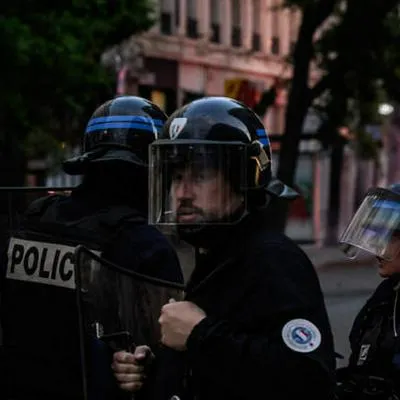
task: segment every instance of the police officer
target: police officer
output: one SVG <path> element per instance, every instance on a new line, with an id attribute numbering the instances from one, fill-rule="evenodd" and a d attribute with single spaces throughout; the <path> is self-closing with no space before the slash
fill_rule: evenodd
<path id="1" fill-rule="evenodd" d="M 18 231 L 13 234 L 9 242 L 8 253 L 1 307 L 1 316 L 4 333 L 4 342 L 2 358 L 6 375 L 1 380 L 1 392 L 11 399 L 79 399 L 82 395 L 82 387 L 73 262 L 73 253 L 75 245 L 82 244 L 93 250 L 101 252 L 103 257 L 119 266 L 161 279 L 180 283 L 183 279 L 181 270 L 175 251 L 159 231 L 147 225 L 148 145 L 158 137 L 167 117 L 156 105 L 140 97 L 122 96 L 106 102 L 96 109 L 89 121 L 84 136 L 83 154 L 65 162 L 63 166 L 66 173 L 83 175 L 82 184 L 73 190 L 70 196 L 56 195 L 39 199 L 29 206 Z M 97 399 L 106 398 L 105 391 L 114 391 L 111 384 L 99 380 L 95 384 L 104 385 L 104 391 L 97 390 Z M 107 370 L 117 389 L 110 367 L 110 361 L 106 361 Z"/>
<path id="2" fill-rule="evenodd" d="M 113 368 L 122 388 L 143 394 L 144 398 L 161 399 L 179 398 L 184 399 L 240 399 L 269 398 L 291 400 L 299 398 L 331 399 L 334 392 L 334 356 L 332 335 L 318 279 L 312 264 L 302 250 L 286 236 L 269 230 L 264 208 L 271 197 L 292 198 L 297 194 L 271 176 L 271 151 L 268 136 L 262 123 L 253 111 L 236 101 L 222 97 L 210 97 L 195 101 L 176 111 L 167 121 L 161 138 L 151 144 L 150 222 L 156 225 L 174 224 L 183 239 L 197 248 L 196 265 L 187 287 L 184 301 L 173 299 L 161 309 L 160 319 L 163 349 L 154 349 L 153 369 L 147 371 L 138 365 L 136 355 L 118 351 L 114 356 Z"/>
<path id="3" fill-rule="evenodd" d="M 378 263 L 378 273 L 384 279 L 363 307 L 355 319 L 350 335 L 351 353 L 348 366 L 338 371 L 338 394 L 340 399 L 380 399 L 384 400 L 400 398 L 400 318 L 399 314 L 400 258 L 400 184 L 393 184 L 388 189 L 380 188 L 372 189 L 367 194 L 340 239 L 342 249 L 351 257 L 355 257 L 360 250 L 366 251 L 376 256 Z"/>

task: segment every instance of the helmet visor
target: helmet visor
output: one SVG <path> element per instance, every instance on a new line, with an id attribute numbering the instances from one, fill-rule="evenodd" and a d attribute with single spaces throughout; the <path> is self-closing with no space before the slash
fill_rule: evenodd
<path id="1" fill-rule="evenodd" d="M 369 191 L 363 200 L 356 213 L 339 239 L 341 249 L 351 258 L 355 258 L 360 249 L 370 253 L 385 260 L 389 261 L 394 259 L 400 250 L 400 196 L 397 194 L 385 189 L 378 188 Z"/>
<path id="2" fill-rule="evenodd" d="M 155 141 L 150 147 L 149 206 L 149 223 L 160 225 L 184 225 L 229 224 L 238 221 L 246 211 L 246 197 L 243 189 L 246 185 L 246 146 L 242 143 L 237 143 L 178 140 Z"/>

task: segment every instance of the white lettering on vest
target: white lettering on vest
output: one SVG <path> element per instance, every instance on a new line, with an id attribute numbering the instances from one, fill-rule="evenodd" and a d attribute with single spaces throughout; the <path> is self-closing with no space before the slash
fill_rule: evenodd
<path id="1" fill-rule="evenodd" d="M 39 283 L 71 289 L 75 289 L 74 264 L 74 247 L 64 245 L 34 241 L 30 241 L 12 237 L 9 244 L 8 253 L 7 278 L 35 283 Z"/>

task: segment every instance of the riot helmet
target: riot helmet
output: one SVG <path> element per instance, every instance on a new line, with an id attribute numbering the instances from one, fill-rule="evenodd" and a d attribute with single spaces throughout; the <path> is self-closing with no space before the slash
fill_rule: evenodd
<path id="1" fill-rule="evenodd" d="M 386 188 L 374 188 L 369 190 L 362 201 L 355 214 L 347 226 L 339 239 L 340 247 L 349 258 L 355 258 L 361 250 L 365 251 L 387 261 L 393 260 L 399 252 L 400 248 L 400 184 L 394 184 Z"/>
<path id="2" fill-rule="evenodd" d="M 160 225 L 176 225 L 195 226 L 229 224 L 236 223 L 250 210 L 266 203 L 266 192 L 284 198 L 293 198 L 298 194 L 271 176 L 271 149 L 268 135 L 259 117 L 249 108 L 237 101 L 226 97 L 207 97 L 192 102 L 174 112 L 167 121 L 158 140 L 150 145 L 149 223 Z M 262 200 L 253 194 L 261 194 Z"/>
<path id="3" fill-rule="evenodd" d="M 106 163 L 110 164 L 123 163 L 139 167 L 148 167 L 148 145 L 157 138 L 167 118 L 166 114 L 156 105 L 144 98 L 133 96 L 120 96 L 106 102 L 96 109 L 89 120 L 85 132 L 83 142 L 83 154 L 65 161 L 63 167 L 65 172 L 72 175 L 85 174 L 88 166 L 97 163 Z"/>

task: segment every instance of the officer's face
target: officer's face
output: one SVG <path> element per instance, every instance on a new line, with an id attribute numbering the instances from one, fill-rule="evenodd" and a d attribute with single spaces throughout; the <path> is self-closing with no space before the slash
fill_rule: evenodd
<path id="1" fill-rule="evenodd" d="M 396 236 L 391 239 L 389 246 L 389 252 L 396 255 L 391 261 L 387 261 L 377 256 L 378 262 L 378 271 L 381 277 L 389 277 L 395 274 L 400 274 L 400 236 Z"/>
<path id="2" fill-rule="evenodd" d="M 232 214 L 241 206 L 243 199 L 238 195 L 234 193 L 230 185 L 226 180 L 221 172 L 211 168 L 202 168 L 200 169 L 190 168 L 176 170 L 172 180 L 172 185 L 171 192 L 173 200 L 173 206 L 177 216 L 177 223 L 197 224 L 197 223 L 217 221 L 224 217 Z"/>

